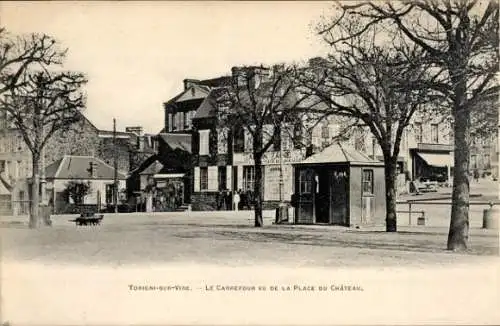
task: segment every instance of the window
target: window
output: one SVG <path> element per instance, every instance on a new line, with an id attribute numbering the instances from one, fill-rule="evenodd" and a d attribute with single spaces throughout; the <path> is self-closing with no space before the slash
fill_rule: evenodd
<path id="1" fill-rule="evenodd" d="M 280 169 L 281 168 L 272 166 L 267 168 L 266 172 L 265 185 L 265 199 L 268 200 L 279 200 L 280 198 Z"/>
<path id="2" fill-rule="evenodd" d="M 5 168 L 6 164 L 5 160 L 0 160 L 0 173 L 5 171 Z"/>
<path id="3" fill-rule="evenodd" d="M 431 142 L 434 143 L 438 143 L 438 126 L 439 128 L 438 124 L 431 124 Z"/>
<path id="4" fill-rule="evenodd" d="M 488 169 L 491 167 L 490 156 L 489 154 L 485 154 L 484 157 L 484 166 L 487 170 Z"/>
<path id="5" fill-rule="evenodd" d="M 201 191 L 206 190 L 208 190 L 208 168 L 206 167 L 200 167 L 200 189 Z"/>
<path id="6" fill-rule="evenodd" d="M 185 113 L 184 127 L 185 129 L 189 129 L 191 128 L 192 118 L 192 114 L 195 112 L 193 111 L 189 111 Z"/>
<path id="7" fill-rule="evenodd" d="M 200 130 L 199 133 L 199 155 L 209 155 L 209 138 L 210 130 Z"/>
<path id="8" fill-rule="evenodd" d="M 416 123 L 414 124 L 415 136 L 415 141 L 418 143 L 422 143 L 422 123 Z"/>
<path id="9" fill-rule="evenodd" d="M 177 129 L 179 130 L 183 130 L 184 128 L 184 112 L 179 112 L 175 115 L 178 117 L 177 124 Z"/>
<path id="10" fill-rule="evenodd" d="M 277 131 L 276 130 L 276 134 L 273 141 L 272 148 L 273 151 L 280 151 L 281 143 L 281 132 Z"/>
<path id="11" fill-rule="evenodd" d="M 472 169 L 476 169 L 477 167 L 477 159 L 476 155 L 471 155 L 471 164 L 470 162 Z"/>
<path id="12" fill-rule="evenodd" d="M 172 131 L 173 129 L 173 115 L 174 114 L 170 113 L 168 115 L 168 131 Z"/>
<path id="13" fill-rule="evenodd" d="M 308 194 L 312 193 L 313 185 L 313 172 L 309 170 L 302 170 L 301 172 L 300 170 L 299 186 L 299 190 L 301 194 Z"/>
<path id="14" fill-rule="evenodd" d="M 246 130 L 244 130 L 244 137 L 245 141 L 244 150 L 246 152 L 252 152 L 253 146 L 253 138 L 250 133 Z"/>
<path id="15" fill-rule="evenodd" d="M 244 191 L 248 190 L 253 191 L 254 187 L 255 177 L 255 171 L 254 166 L 244 166 L 243 169 L 243 189 Z"/>
<path id="16" fill-rule="evenodd" d="M 328 140 L 330 136 L 329 135 L 329 126 L 327 125 L 323 125 L 321 130 L 322 138 L 326 140 Z"/>
<path id="17" fill-rule="evenodd" d="M 291 139 L 290 135 L 288 131 L 284 131 L 281 138 L 282 142 L 282 148 L 285 152 L 286 151 L 290 150 L 291 146 Z"/>
<path id="18" fill-rule="evenodd" d="M 245 145 L 244 138 L 244 129 L 242 128 L 237 128 L 234 132 L 234 139 L 233 150 L 235 153 L 239 153 L 244 152 L 244 143 Z"/>
<path id="19" fill-rule="evenodd" d="M 219 166 L 218 169 L 218 184 L 219 190 L 222 190 L 227 189 L 227 173 L 226 166 Z"/>
<path id="20" fill-rule="evenodd" d="M 112 204 L 113 202 L 113 191 L 114 185 L 112 184 L 106 184 L 105 192 L 106 200 L 106 204 Z"/>
<path id="21" fill-rule="evenodd" d="M 227 152 L 227 141 L 228 135 L 227 137 L 228 131 L 226 128 L 219 128 L 217 131 L 217 153 L 222 154 L 226 154 Z"/>
<path id="22" fill-rule="evenodd" d="M 299 149 L 297 148 L 302 148 L 302 144 L 303 140 L 302 137 L 303 131 L 302 124 L 300 123 L 296 123 L 294 126 L 294 134 L 293 136 L 294 148 Z"/>
<path id="23" fill-rule="evenodd" d="M 362 179 L 362 188 L 363 194 L 373 194 L 373 170 L 363 170 Z"/>

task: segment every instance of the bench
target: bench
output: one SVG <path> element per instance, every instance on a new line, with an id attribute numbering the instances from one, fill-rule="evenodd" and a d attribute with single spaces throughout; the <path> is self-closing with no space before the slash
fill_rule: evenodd
<path id="1" fill-rule="evenodd" d="M 96 214 L 96 210 L 91 207 L 82 207 L 82 209 L 79 217 L 73 220 L 70 220 L 70 222 L 76 222 L 74 223 L 78 226 L 97 225 L 100 225 L 103 218 L 103 214 Z"/>
<path id="2" fill-rule="evenodd" d="M 86 217 L 82 216 L 70 221 L 75 223 L 78 226 L 96 225 L 100 225 L 100 224 L 104 216 L 102 215 L 104 214 L 98 214 L 100 215 L 95 215 L 90 217 Z"/>

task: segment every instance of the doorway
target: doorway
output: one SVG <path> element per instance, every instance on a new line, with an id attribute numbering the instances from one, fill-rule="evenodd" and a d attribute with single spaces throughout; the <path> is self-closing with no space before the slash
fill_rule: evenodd
<path id="1" fill-rule="evenodd" d="M 326 224 L 330 223 L 329 209 L 330 207 L 329 199 L 330 195 L 330 189 L 328 175 L 328 171 L 323 169 L 318 171 L 315 180 L 315 187 L 314 191 L 315 195 L 315 203 L 316 223 L 322 223 Z"/>
<path id="2" fill-rule="evenodd" d="M 330 223 L 337 225 L 349 225 L 348 208 L 348 175 L 347 170 L 344 169 L 340 170 L 334 170 L 330 171 L 330 175 L 329 180 L 330 190 L 329 192 L 330 196 L 329 200 L 330 206 Z"/>

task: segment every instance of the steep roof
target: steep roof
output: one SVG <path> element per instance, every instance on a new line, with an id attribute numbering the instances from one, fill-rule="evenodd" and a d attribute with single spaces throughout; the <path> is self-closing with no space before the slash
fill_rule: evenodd
<path id="1" fill-rule="evenodd" d="M 210 90 L 200 85 L 193 84 L 188 88 L 172 98 L 163 105 L 170 105 L 176 103 L 205 98 L 208 94 L 209 94 Z"/>
<path id="2" fill-rule="evenodd" d="M 353 164 L 374 165 L 383 165 L 383 163 L 379 161 L 375 160 L 371 158 L 367 155 L 351 147 L 344 145 L 339 144 L 341 143 L 336 143 L 326 148 L 322 151 L 307 158 L 298 164 L 315 164 L 338 163 L 349 163 Z"/>
<path id="3" fill-rule="evenodd" d="M 159 135 L 162 140 L 173 150 L 178 149 L 191 153 L 192 150 L 191 147 L 192 134 L 172 133 L 160 133 Z"/>
<path id="4" fill-rule="evenodd" d="M 202 80 L 198 82 L 199 84 L 208 86 L 214 88 L 212 87 L 217 87 L 230 86 L 232 82 L 233 78 L 232 76 L 223 76 L 219 77 L 210 79 Z"/>
<path id="5" fill-rule="evenodd" d="M 214 91 L 212 91 L 203 101 L 198 108 L 195 115 L 193 119 L 201 119 L 206 118 L 215 117 L 217 113 L 217 102 L 216 95 Z"/>
<path id="6" fill-rule="evenodd" d="M 3 173 L 0 173 L 0 195 L 10 195 L 11 193 L 12 188 L 6 180 L 4 180 Z"/>
<path id="7" fill-rule="evenodd" d="M 114 168 L 103 161 L 97 158 L 89 156 L 79 156 L 65 155 L 63 158 L 50 165 L 45 169 L 46 177 L 48 179 L 114 179 Z M 91 178 L 88 171 L 91 161 L 94 165 L 94 177 Z M 118 170 L 118 179 L 126 179 L 126 175 Z"/>
<path id="8" fill-rule="evenodd" d="M 160 172 L 163 169 L 164 165 L 157 159 L 148 166 L 141 172 L 138 174 L 145 175 L 156 174 Z"/>

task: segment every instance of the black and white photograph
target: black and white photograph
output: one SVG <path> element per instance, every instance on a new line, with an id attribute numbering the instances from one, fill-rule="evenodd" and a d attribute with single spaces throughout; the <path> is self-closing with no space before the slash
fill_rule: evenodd
<path id="1" fill-rule="evenodd" d="M 349 325 L 500 324 L 499 191 L 499 1 L 468 0 L 377 1 L 1 1 L 0 10 L 0 325 Z"/>

